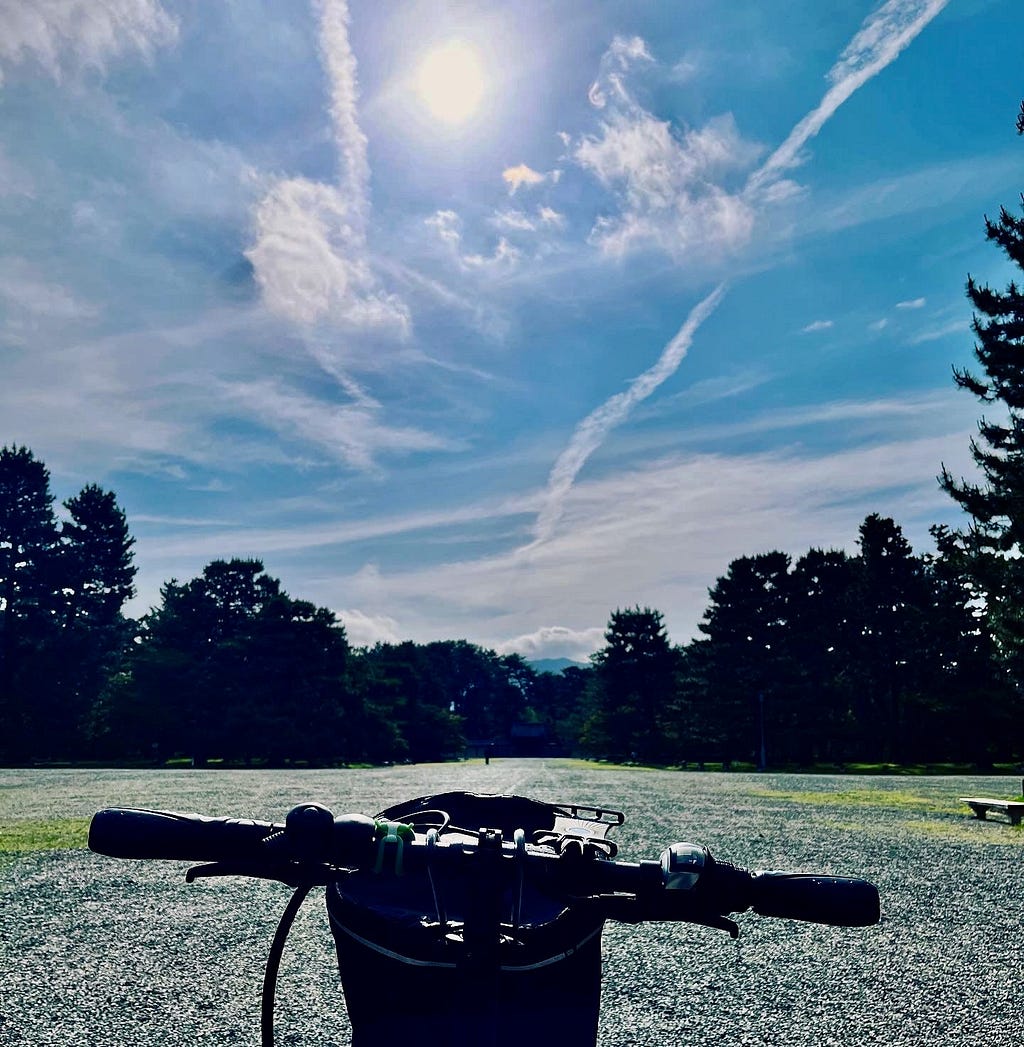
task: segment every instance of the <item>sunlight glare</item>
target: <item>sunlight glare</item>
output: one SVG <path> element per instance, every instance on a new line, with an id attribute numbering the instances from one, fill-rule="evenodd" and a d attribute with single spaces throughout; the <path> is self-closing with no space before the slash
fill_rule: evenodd
<path id="1" fill-rule="evenodd" d="M 460 41 L 452 41 L 428 53 L 420 65 L 416 81 L 417 94 L 435 118 L 450 124 L 462 123 L 474 114 L 479 106 L 485 89 L 485 74 L 477 52 L 470 46 Z"/>

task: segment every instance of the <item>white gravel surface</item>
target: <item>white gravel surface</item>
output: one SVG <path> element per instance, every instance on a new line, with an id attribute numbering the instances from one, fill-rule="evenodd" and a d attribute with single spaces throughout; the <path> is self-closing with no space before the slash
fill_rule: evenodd
<path id="1" fill-rule="evenodd" d="M 503 792 L 620 808 L 628 822 L 614 834 L 624 858 L 654 857 L 675 839 L 706 843 L 717 856 L 746 866 L 864 876 L 879 885 L 884 921 L 873 929 L 835 929 L 742 915 L 739 946 L 722 933 L 683 925 L 607 926 L 601 1047 L 636 1045 L 938 1045 L 1010 1047 L 1024 1041 L 1024 829 L 971 819 L 958 795 L 1018 795 L 1020 778 L 913 778 L 680 773 L 580 768 L 563 761 L 495 761 L 488 768 L 478 763 L 344 771 L 0 771 L 0 824 L 23 818 L 86 817 L 103 806 L 125 805 L 277 820 L 298 801 L 314 799 L 341 811 L 374 811 L 412 796 L 452 789 Z M 282 886 L 231 879 L 184 885 L 185 864 L 112 861 L 78 849 L 0 857 L 0 1044 L 185 1047 L 259 1043 L 259 997 L 265 953 L 290 890 Z M 280 1047 L 344 1047 L 350 1040 L 323 903 L 311 897 L 300 914 L 282 965 L 278 1026 Z"/>

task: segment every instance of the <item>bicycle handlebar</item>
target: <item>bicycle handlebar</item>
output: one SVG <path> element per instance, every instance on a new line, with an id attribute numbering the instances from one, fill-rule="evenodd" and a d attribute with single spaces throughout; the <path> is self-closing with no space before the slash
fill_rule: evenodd
<path id="1" fill-rule="evenodd" d="M 665 850 L 660 861 L 623 862 L 585 854 L 583 846 L 561 853 L 520 843 L 495 845 L 501 857 L 557 884 L 567 898 L 605 897 L 612 918 L 639 920 L 689 920 L 704 923 L 704 917 L 752 910 L 760 915 L 849 927 L 874 925 L 880 919 L 878 891 L 872 884 L 860 879 L 778 872 L 751 872 L 714 859 L 705 848 L 679 843 Z M 292 809 L 284 824 L 125 808 L 101 810 L 91 821 L 89 849 L 109 857 L 225 863 L 240 874 L 260 875 L 260 867 L 363 869 L 381 871 L 386 847 L 401 856 L 394 872 L 415 872 L 436 865 L 464 865 L 477 849 L 476 843 L 416 837 L 409 828 L 403 838 L 393 835 L 396 823 L 382 823 L 358 814 L 335 818 L 323 807 L 309 803 Z"/>

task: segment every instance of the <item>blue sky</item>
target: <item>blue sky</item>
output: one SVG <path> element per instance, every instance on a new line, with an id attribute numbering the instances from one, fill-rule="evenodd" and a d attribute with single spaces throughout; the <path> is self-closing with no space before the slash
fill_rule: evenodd
<path id="1" fill-rule="evenodd" d="M 49 467 L 59 500 L 93 480 L 117 491 L 137 540 L 138 615 L 155 603 L 163 580 L 191 578 L 215 557 L 258 556 L 291 593 L 338 611 L 354 641 L 461 638 L 532 657 L 582 657 L 597 647 L 611 610 L 636 604 L 660 608 L 677 643 L 694 635 L 710 587 L 734 557 L 772 549 L 851 548 L 867 512 L 894 516 L 919 551 L 929 548 L 928 524 L 959 519 L 934 479 L 942 464 L 964 473 L 979 406 L 952 386 L 949 367 L 971 358 L 966 273 L 1002 286 L 1013 273 L 983 237 L 982 215 L 1016 203 L 1024 186 L 1024 146 L 1012 128 L 1024 87 L 1020 0 L 790 0 L 462 3 L 65 0 L 0 6 L 0 443 L 28 444 Z"/>

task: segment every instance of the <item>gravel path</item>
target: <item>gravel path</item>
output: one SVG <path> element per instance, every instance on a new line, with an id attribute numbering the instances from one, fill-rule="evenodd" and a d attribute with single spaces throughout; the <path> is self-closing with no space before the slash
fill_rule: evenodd
<path id="1" fill-rule="evenodd" d="M 628 822 L 614 835 L 625 858 L 655 857 L 669 841 L 690 839 L 741 865 L 866 876 L 881 888 L 884 919 L 879 927 L 847 931 L 742 915 L 739 947 L 723 933 L 680 925 L 607 925 L 601 1047 L 656 1044 L 933 1045 L 1008 1047 L 1021 1042 L 1024 944 L 1024 830 L 972 819 L 956 800 L 962 794 L 1016 795 L 1017 778 L 883 778 L 679 773 L 585 769 L 557 761 L 495 761 L 492 765 L 458 764 L 341 772 L 127 771 L 0 771 L 0 824 L 21 818 L 86 817 L 100 807 L 117 804 L 278 819 L 298 800 L 318 799 L 337 811 L 373 811 L 410 796 L 456 788 L 596 803 L 625 810 Z M 117 861 L 71 850 L 0 857 L 0 1044 L 199 1047 L 217 1044 L 258 1045 L 259 995 L 266 949 L 289 892 L 284 886 L 227 880 L 184 886 L 184 865 Z M 346 1047 L 348 1030 L 323 906 L 311 899 L 300 914 L 281 968 L 280 1047 Z"/>

